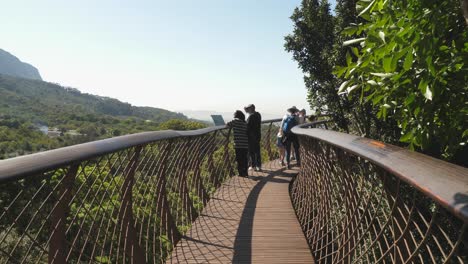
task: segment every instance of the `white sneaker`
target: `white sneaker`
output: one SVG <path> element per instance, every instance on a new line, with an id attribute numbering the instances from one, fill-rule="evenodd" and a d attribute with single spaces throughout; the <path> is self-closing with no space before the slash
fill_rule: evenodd
<path id="1" fill-rule="evenodd" d="M 249 170 L 253 170 L 254 169 L 251 165 L 248 169 Z"/>
<path id="2" fill-rule="evenodd" d="M 260 170 L 261 172 L 261 168 L 259 167 L 255 167 L 255 171 L 259 172 Z"/>

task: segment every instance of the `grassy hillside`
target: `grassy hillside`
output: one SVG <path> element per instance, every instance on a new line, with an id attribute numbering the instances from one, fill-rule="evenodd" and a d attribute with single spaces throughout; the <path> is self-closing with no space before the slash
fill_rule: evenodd
<path id="1" fill-rule="evenodd" d="M 65 88 L 55 84 L 39 81 L 12 77 L 5 75 L 0 75 L 0 109 L 2 113 L 14 113 L 24 115 L 30 115 L 39 121 L 45 122 L 51 125 L 56 125 L 54 118 L 50 119 L 51 115 L 55 116 L 64 113 L 91 114 L 106 115 L 117 117 L 132 117 L 139 118 L 156 122 L 161 122 L 173 119 L 187 119 L 184 115 L 157 108 L 145 107 L 137 107 L 112 98 L 95 96 L 90 94 L 85 94 L 73 88 Z"/>

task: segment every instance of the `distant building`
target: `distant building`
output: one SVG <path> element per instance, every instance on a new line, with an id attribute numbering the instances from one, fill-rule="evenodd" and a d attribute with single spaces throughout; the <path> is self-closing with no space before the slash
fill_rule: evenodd
<path id="1" fill-rule="evenodd" d="M 49 129 L 47 132 L 47 136 L 51 138 L 53 138 L 63 136 L 63 133 L 57 128 L 52 128 L 54 129 Z"/>

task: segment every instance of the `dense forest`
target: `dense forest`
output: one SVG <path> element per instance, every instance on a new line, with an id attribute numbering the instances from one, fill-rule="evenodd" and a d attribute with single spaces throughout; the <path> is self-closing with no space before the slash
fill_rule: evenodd
<path id="1" fill-rule="evenodd" d="M 82 93 L 76 89 L 36 80 L 24 79 L 0 74 L 0 159 L 99 139 L 144 131 L 167 129 L 183 130 L 200 128 L 206 125 L 190 120 L 182 114 L 151 107 L 137 107 L 115 99 Z M 51 137 L 40 131 L 39 127 L 46 127 L 50 129 L 56 129 L 58 136 Z"/>
<path id="2" fill-rule="evenodd" d="M 468 166 L 468 104 L 468 21 L 464 17 L 467 13 L 466 1 L 451 0 L 447 1 L 430 0 L 424 1 L 415 0 L 395 1 L 376 0 L 372 1 L 337 0 L 334 15 L 327 0 L 303 0 L 291 17 L 294 24 L 293 32 L 285 37 L 285 49 L 291 53 L 304 73 L 304 80 L 308 93 L 308 100 L 312 109 L 330 114 L 340 130 L 407 147 L 444 160 Z"/>

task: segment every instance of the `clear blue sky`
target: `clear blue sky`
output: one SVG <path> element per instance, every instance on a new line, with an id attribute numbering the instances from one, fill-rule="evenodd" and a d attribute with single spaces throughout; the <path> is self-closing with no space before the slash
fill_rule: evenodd
<path id="1" fill-rule="evenodd" d="M 174 110 L 205 110 L 232 111 L 250 103 L 255 103 L 260 111 L 272 114 L 281 114 L 288 106 L 307 107 L 305 90 L 301 72 L 289 54 L 283 50 L 284 36 L 291 32 L 292 24 L 289 18 L 294 8 L 299 5 L 300 0 L 199 0 L 158 1 L 154 0 L 83 0 L 79 1 L 57 0 L 16 0 L 2 2 L 0 21 L 2 32 L 0 47 L 37 67 L 45 80 L 77 88 L 81 91 L 116 98 L 136 105 L 158 107 Z"/>

